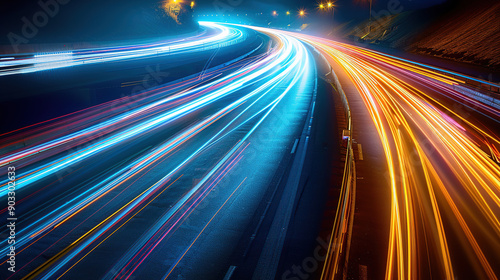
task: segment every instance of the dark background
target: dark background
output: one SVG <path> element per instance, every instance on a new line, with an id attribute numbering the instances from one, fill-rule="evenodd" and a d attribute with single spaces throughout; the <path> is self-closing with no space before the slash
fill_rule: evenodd
<path id="1" fill-rule="evenodd" d="M 192 12 L 188 5 L 179 15 L 179 24 L 163 10 L 161 1 L 141 0 L 126 1 L 120 0 L 65 0 L 69 3 L 63 5 L 59 4 L 59 11 L 49 18 L 46 24 L 40 27 L 36 35 L 29 39 L 29 44 L 104 41 L 135 39 L 177 34 L 194 30 L 198 28 L 192 17 Z M 24 23 L 21 18 L 25 17 L 33 24 L 33 16 L 38 12 L 43 11 L 42 7 L 38 4 L 39 0 L 23 0 L 19 1 L 0 1 L 0 45 L 11 44 L 7 35 L 11 32 L 22 37 L 22 30 Z M 55 0 L 40 0 L 45 3 L 57 1 Z"/>

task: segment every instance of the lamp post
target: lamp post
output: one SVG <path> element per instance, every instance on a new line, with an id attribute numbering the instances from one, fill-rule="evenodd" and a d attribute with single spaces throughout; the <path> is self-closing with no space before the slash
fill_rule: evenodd
<path id="1" fill-rule="evenodd" d="M 332 11 L 332 27 L 334 23 L 334 16 L 335 6 L 333 2 L 327 2 L 326 5 L 322 3 L 319 4 L 318 8 L 323 11 L 323 10 Z"/>
<path id="2" fill-rule="evenodd" d="M 335 7 L 333 3 L 331 2 L 329 2 L 328 1 L 327 6 L 330 11 L 331 8 L 332 14 L 332 22 L 334 22 L 334 14 L 335 8 L 333 7 Z"/>
<path id="3" fill-rule="evenodd" d="M 300 9 L 302 10 L 299 10 L 298 14 L 301 19 L 301 25 L 305 24 L 304 23 L 304 18 L 306 14 L 305 10 L 304 9 Z"/>
<path id="4" fill-rule="evenodd" d="M 370 2 L 369 11 L 369 32 L 371 32 L 372 15 L 372 0 L 368 1 Z"/>

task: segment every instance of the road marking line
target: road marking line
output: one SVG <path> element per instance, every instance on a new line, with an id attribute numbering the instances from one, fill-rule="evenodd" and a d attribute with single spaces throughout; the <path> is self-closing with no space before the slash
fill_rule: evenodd
<path id="1" fill-rule="evenodd" d="M 296 150 L 299 140 L 298 138 L 297 138 L 294 143 L 291 153 L 292 154 L 294 154 Z"/>
<path id="2" fill-rule="evenodd" d="M 358 146 L 359 160 L 363 160 L 363 156 L 361 143 L 360 145 L 359 143 L 357 144 Z"/>
<path id="3" fill-rule="evenodd" d="M 230 280 L 236 268 L 236 266 L 230 266 L 224 278 L 222 279 L 225 280 Z"/>
<path id="4" fill-rule="evenodd" d="M 365 265 L 359 265 L 359 279 L 363 280 L 367 280 L 368 276 L 367 278 L 368 273 L 367 270 L 367 266 Z"/>

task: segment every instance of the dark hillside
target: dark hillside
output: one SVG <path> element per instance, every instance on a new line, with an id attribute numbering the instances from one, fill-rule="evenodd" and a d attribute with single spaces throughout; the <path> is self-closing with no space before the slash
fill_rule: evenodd
<path id="1" fill-rule="evenodd" d="M 427 54 L 455 60 L 462 61 L 498 69 L 500 66 L 500 2 L 496 1 L 458 1 L 454 11 L 443 16 L 430 27 L 425 30 L 416 38 L 414 43 L 409 46 L 410 50 L 417 53 Z"/>
<path id="2" fill-rule="evenodd" d="M 414 53 L 433 56 L 477 65 L 495 70 L 500 69 L 500 2 L 492 0 L 479 1 L 451 0 L 442 4 L 419 10 L 406 10 L 404 6 L 397 9 L 372 10 L 373 18 L 370 24 L 369 19 L 339 23 L 335 35 L 357 42 L 408 51 Z"/>

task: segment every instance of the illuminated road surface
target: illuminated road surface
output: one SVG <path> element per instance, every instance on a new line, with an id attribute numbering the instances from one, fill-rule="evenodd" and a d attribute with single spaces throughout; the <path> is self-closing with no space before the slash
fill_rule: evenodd
<path id="1" fill-rule="evenodd" d="M 299 34 L 259 28 L 255 29 L 271 37 L 273 44 L 267 53 L 240 60 L 220 69 L 207 71 L 199 77 L 160 86 L 145 92 L 133 100 L 116 100 L 68 116 L 2 135 L 0 163 L 1 167 L 15 166 L 17 181 L 17 218 L 16 247 L 18 262 L 15 274 L 6 275 L 6 279 L 28 278 L 47 279 L 110 279 L 223 278 L 232 250 L 285 155 L 289 155 L 295 140 L 300 137 L 315 87 L 314 63 L 310 54 L 297 38 L 311 44 L 324 54 L 336 70 L 343 71 L 357 90 L 355 94 L 363 100 L 370 121 L 354 127 L 354 131 L 374 128 L 371 139 L 379 143 L 384 156 L 384 171 L 378 178 L 389 192 L 383 199 L 391 208 L 386 217 L 388 228 L 384 240 L 375 240 L 387 245 L 383 254 L 372 257 L 385 259 L 385 278 L 414 279 L 467 277 L 496 279 L 499 273 L 500 245 L 500 167 L 492 158 L 498 157 L 499 132 L 490 125 L 499 119 L 499 110 L 469 98 L 455 90 L 461 84 L 460 75 L 455 75 L 360 48 Z M 214 33 L 179 42 L 94 51 L 41 55 L 24 58 L 5 58 L 0 61 L 1 75 L 21 74 L 84 64 L 136 59 L 198 51 L 227 44 L 236 44 L 245 34 L 244 28 L 205 23 Z M 7 176 L 3 173 L 0 196 L 7 197 Z M 0 265 L 2 277 L 6 272 L 6 257 Z M 324 271 L 325 278 L 331 278 L 338 271 Z M 463 116 L 463 109 L 474 107 L 467 118 Z M 0 251 L 3 256 L 8 252 L 6 240 Z M 2 208 L 2 217 L 7 217 L 7 208 Z M 372 209 L 373 216 L 381 218 L 376 209 Z"/>
<path id="2" fill-rule="evenodd" d="M 300 137 L 315 87 L 314 61 L 302 43 L 291 37 L 271 34 L 272 43 L 267 53 L 240 60 L 221 69 L 205 71 L 202 76 L 157 87 L 140 95 L 132 101 L 117 100 L 59 119 L 3 135 L 2 151 L 10 151 L 0 157 L 0 166 L 16 166 L 17 227 L 16 240 L 17 265 L 15 274 L 7 274 L 6 258 L 2 258 L 1 273 L 7 279 L 31 278 L 42 279 L 161 279 L 193 276 L 197 273 L 225 273 L 227 259 L 260 201 L 283 157 L 289 155 L 295 140 Z M 242 37 L 244 29 L 207 24 L 223 31 L 205 40 L 234 40 L 235 33 Z M 5 198 L 7 194 L 7 176 L 3 173 L 0 189 L 0 195 Z M 32 71 L 34 66 L 23 66 L 11 71 Z M 129 59 L 129 54 L 118 53 L 113 59 Z M 196 254 L 201 250 L 213 250 L 212 254 Z M 54 65 L 48 62 L 43 68 L 58 67 L 59 61 Z M 5 256 L 9 250 L 4 244 L 0 251 Z M 178 51 L 191 50 L 191 43 Z M 2 217 L 7 216 L 7 208 L 2 208 Z M 143 53 L 143 47 L 133 52 Z M 208 244 L 202 240 L 216 240 Z"/>
<path id="3" fill-rule="evenodd" d="M 478 102 L 455 90 L 462 84 L 461 75 L 442 71 L 361 48 L 309 36 L 296 34 L 295 36 L 314 46 L 325 55 L 337 71 L 344 71 L 355 86 L 364 103 L 372 122 L 353 127 L 354 131 L 365 130 L 373 125 L 376 129 L 370 138 L 379 140 L 385 156 L 385 172 L 377 176 L 390 190 L 390 196 L 383 199 L 390 204 L 389 229 L 386 239 L 378 242 L 387 242 L 387 253 L 383 256 L 370 255 L 372 259 L 386 258 L 385 279 L 473 279 L 496 279 L 500 272 L 500 165 L 494 160 L 499 156 L 500 139 L 498 132 L 500 113 L 498 109 Z M 329 278 L 337 272 L 325 271 L 324 278 Z M 371 209 L 371 213 L 376 217 L 377 209 Z M 357 111 L 352 111 L 355 120 Z"/>

